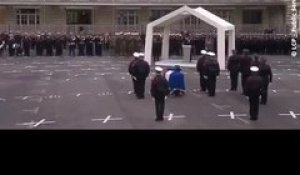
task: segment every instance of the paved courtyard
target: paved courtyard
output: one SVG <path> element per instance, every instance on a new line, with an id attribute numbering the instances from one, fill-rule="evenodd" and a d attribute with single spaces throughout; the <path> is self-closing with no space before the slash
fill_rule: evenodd
<path id="1" fill-rule="evenodd" d="M 286 56 L 266 56 L 273 69 L 274 80 L 269 89 L 269 103 L 265 106 L 260 106 L 259 121 L 249 121 L 249 105 L 246 97 L 241 95 L 241 85 L 237 92 L 228 91 L 230 84 L 228 72 L 223 71 L 217 82 L 217 90 L 216 97 L 212 98 L 205 93 L 199 91 L 199 75 L 194 69 L 183 69 L 186 77 L 187 94 L 181 98 L 169 97 L 166 102 L 165 121 L 161 122 L 155 122 L 154 102 L 150 96 L 150 79 L 147 79 L 146 88 L 146 98 L 138 101 L 132 93 L 132 83 L 127 71 L 127 67 L 130 60 L 125 58 L 101 57 L 78 57 L 74 58 L 66 57 L 62 58 L 54 57 L 39 57 L 27 58 L 21 57 L 0 59 L 0 129 L 300 129 L 300 59 Z"/>

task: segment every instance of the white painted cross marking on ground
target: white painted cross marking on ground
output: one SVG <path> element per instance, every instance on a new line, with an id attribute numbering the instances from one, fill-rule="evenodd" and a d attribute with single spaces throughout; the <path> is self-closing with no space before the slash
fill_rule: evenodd
<path id="1" fill-rule="evenodd" d="M 170 121 L 174 119 L 181 119 L 186 117 L 183 115 L 179 115 L 177 116 L 172 113 L 171 112 L 168 116 L 164 116 L 164 118 L 168 118 L 169 122 Z"/>
<path id="2" fill-rule="evenodd" d="M 0 97 L 0 101 L 5 102 L 6 102 L 6 99 Z"/>
<path id="3" fill-rule="evenodd" d="M 94 71 L 98 69 L 94 69 L 88 68 L 86 69 L 81 69 L 79 70 L 86 71 Z"/>
<path id="4" fill-rule="evenodd" d="M 29 72 L 34 73 L 38 73 L 49 72 L 49 70 L 32 70 Z"/>
<path id="5" fill-rule="evenodd" d="M 133 93 L 133 91 L 128 91 L 128 95 L 134 94 Z"/>
<path id="6" fill-rule="evenodd" d="M 300 93 L 300 90 L 295 90 L 292 92 L 296 93 Z"/>
<path id="7" fill-rule="evenodd" d="M 272 90 L 273 93 L 277 93 L 277 90 Z"/>
<path id="8" fill-rule="evenodd" d="M 18 73 L 22 73 L 22 71 L 18 70 L 14 70 L 10 71 L 3 71 L 3 73 L 8 74 Z"/>
<path id="9" fill-rule="evenodd" d="M 281 116 L 292 116 L 292 118 L 297 119 L 297 116 L 300 115 L 300 114 L 296 114 L 292 111 L 289 111 L 289 114 L 278 114 Z"/>
<path id="10" fill-rule="evenodd" d="M 236 114 L 232 111 L 231 110 L 229 115 L 219 115 L 217 116 L 224 117 L 230 117 L 231 119 L 235 119 L 237 117 L 244 116 L 248 116 L 245 114 Z"/>
<path id="11" fill-rule="evenodd" d="M 30 128 L 35 128 L 41 125 L 46 124 L 52 124 L 56 122 L 54 121 L 46 121 L 46 119 L 43 119 L 37 122 L 34 121 L 21 123 L 17 124 L 19 126 L 28 126 Z"/>
<path id="12" fill-rule="evenodd" d="M 87 76 L 89 74 L 78 74 L 74 75 L 75 77 L 82 76 Z"/>
<path id="13" fill-rule="evenodd" d="M 37 68 L 37 66 L 33 66 L 29 65 L 30 66 L 25 66 L 24 69 L 32 69 Z"/>
<path id="14" fill-rule="evenodd" d="M 123 119 L 121 118 L 112 118 L 111 114 L 110 116 L 109 114 L 106 118 L 94 119 L 91 120 L 94 121 L 104 121 L 102 123 L 104 124 L 108 122 L 109 121 L 119 121 Z"/>
<path id="15" fill-rule="evenodd" d="M 59 70 L 53 70 L 56 72 L 70 72 L 71 70 L 66 69 L 63 69 Z"/>
<path id="16" fill-rule="evenodd" d="M 29 112 L 35 114 L 36 116 L 39 111 L 39 107 L 37 107 L 33 109 L 24 109 L 23 112 Z"/>

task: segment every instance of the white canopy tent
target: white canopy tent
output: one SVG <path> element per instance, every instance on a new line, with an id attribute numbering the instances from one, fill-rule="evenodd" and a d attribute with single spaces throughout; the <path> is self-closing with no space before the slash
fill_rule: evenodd
<path id="1" fill-rule="evenodd" d="M 231 50 L 235 49 L 235 26 L 221 18 L 204 9 L 200 7 L 194 9 L 187 6 L 184 6 L 152 22 L 147 25 L 146 33 L 145 54 L 145 59 L 151 66 L 153 39 L 153 28 L 157 26 L 162 26 L 164 31 L 163 32 L 162 51 L 161 60 L 165 60 L 169 59 L 169 45 L 170 25 L 176 21 L 184 18 L 188 15 L 192 15 L 215 27 L 217 30 L 217 55 L 218 61 L 220 65 L 221 70 L 225 70 L 225 34 L 227 30 L 229 32 L 228 49 L 228 53 L 231 54 Z"/>

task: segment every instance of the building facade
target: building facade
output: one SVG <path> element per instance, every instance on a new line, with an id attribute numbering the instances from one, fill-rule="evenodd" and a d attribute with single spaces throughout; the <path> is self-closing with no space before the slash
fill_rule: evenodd
<path id="1" fill-rule="evenodd" d="M 40 31 L 68 33 L 72 32 L 76 33 L 80 32 L 95 33 L 118 32 L 135 32 L 144 33 L 147 23 L 160 17 L 184 5 L 188 5 L 191 7 L 201 6 L 236 25 L 236 31 L 245 33 L 252 32 L 262 32 L 268 29 L 272 29 L 278 33 L 288 33 L 289 13 L 289 4 L 291 0 L 0 0 L 0 32 L 8 32 L 21 31 L 36 32 Z M 186 19 L 173 24 L 172 31 L 177 32 L 185 30 L 194 31 L 211 31 L 209 26 L 203 22 L 187 15 Z M 298 16 L 300 14 L 298 9 Z"/>

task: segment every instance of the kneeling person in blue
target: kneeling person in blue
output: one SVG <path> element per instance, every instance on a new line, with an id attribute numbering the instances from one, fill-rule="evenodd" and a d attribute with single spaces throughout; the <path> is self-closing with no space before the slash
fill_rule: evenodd
<path id="1" fill-rule="evenodd" d="M 175 65 L 175 68 L 174 66 L 173 70 L 168 71 L 166 75 L 166 78 L 168 81 L 171 92 L 171 95 L 180 96 L 180 95 L 184 95 L 185 91 L 185 85 L 184 76 L 179 65 Z"/>

